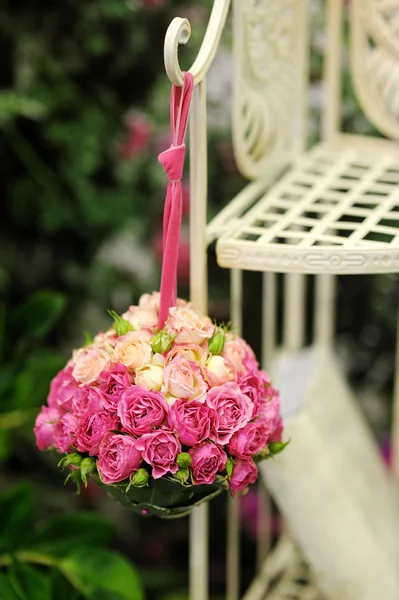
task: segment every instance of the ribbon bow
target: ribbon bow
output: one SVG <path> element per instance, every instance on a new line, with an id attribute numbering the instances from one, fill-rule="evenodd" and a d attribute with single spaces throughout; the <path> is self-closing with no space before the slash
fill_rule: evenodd
<path id="1" fill-rule="evenodd" d="M 168 179 L 168 184 L 164 209 L 163 228 L 163 259 L 160 292 L 160 304 L 158 328 L 162 329 L 168 317 L 169 309 L 176 304 L 177 296 L 177 270 L 180 232 L 182 219 L 182 191 L 181 180 L 183 171 L 186 146 L 184 142 L 187 126 L 188 116 L 194 83 L 194 77 L 189 73 L 185 73 L 183 87 L 173 85 L 170 100 L 170 114 L 172 143 L 170 147 L 159 155 L 158 160 L 163 167 Z"/>

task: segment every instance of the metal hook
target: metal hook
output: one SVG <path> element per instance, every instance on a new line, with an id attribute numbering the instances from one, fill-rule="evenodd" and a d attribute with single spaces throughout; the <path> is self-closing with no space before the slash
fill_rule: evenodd
<path id="1" fill-rule="evenodd" d="M 214 0 L 213 6 L 207 29 L 200 49 L 196 59 L 189 71 L 193 75 L 195 84 L 199 83 L 205 76 L 215 56 L 225 24 L 231 0 Z M 179 44 L 186 44 L 190 38 L 191 32 L 191 27 L 188 19 L 176 17 L 171 23 L 166 34 L 164 48 L 164 59 L 166 72 L 172 84 L 179 86 L 183 86 L 183 74 L 179 64 L 178 51 Z"/>

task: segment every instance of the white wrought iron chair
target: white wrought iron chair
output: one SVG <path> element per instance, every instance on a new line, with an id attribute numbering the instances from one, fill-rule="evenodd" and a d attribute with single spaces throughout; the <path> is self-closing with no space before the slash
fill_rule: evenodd
<path id="1" fill-rule="evenodd" d="M 197 83 L 191 117 L 191 195 L 192 201 L 191 298 L 198 308 L 206 312 L 206 245 L 217 238 L 217 260 L 222 267 L 232 269 L 232 318 L 239 329 L 242 321 L 242 269 L 264 272 L 263 325 L 263 363 L 274 370 L 281 393 L 287 433 L 292 439 L 292 447 L 276 460 L 262 466 L 262 475 L 311 567 L 317 585 L 328 600 L 396 600 L 399 596 L 399 509 L 394 483 L 383 469 L 376 448 L 332 351 L 334 328 L 334 275 L 399 272 L 399 147 L 396 142 L 339 133 L 343 18 L 344 0 L 327 0 L 326 11 L 325 104 L 322 142 L 306 152 L 308 68 L 308 9 L 306 0 L 233 0 L 234 80 L 233 140 L 238 167 L 252 182 L 206 227 L 206 105 L 205 76 L 215 54 L 230 4 L 229 0 L 215 0 L 210 22 L 200 53 L 191 70 Z M 370 121 L 390 140 L 399 140 L 399 0 L 351 0 L 350 18 L 352 79 L 359 102 Z M 315 587 L 300 592 L 297 575 L 273 590 L 270 584 L 284 565 L 298 568 L 300 557 L 286 534 L 275 552 L 267 558 L 245 596 L 249 600 L 265 598 L 319 598 Z M 190 597 L 194 600 L 207 600 L 207 506 L 193 512 L 190 537 Z M 238 599 L 238 502 L 228 500 L 227 600 Z M 179 85 L 182 81 L 177 55 L 177 45 L 189 39 L 189 23 L 183 19 L 174 19 L 165 41 L 165 65 L 171 81 Z M 316 275 L 314 346 L 304 350 L 306 274 Z M 276 273 L 285 273 L 283 351 L 276 352 Z M 399 453 L 399 386 L 396 382 L 393 434 L 396 473 Z"/>

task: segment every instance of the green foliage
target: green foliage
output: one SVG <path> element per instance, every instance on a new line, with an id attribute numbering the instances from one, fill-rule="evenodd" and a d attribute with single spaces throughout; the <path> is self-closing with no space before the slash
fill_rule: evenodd
<path id="1" fill-rule="evenodd" d="M 33 496 L 28 486 L 20 486 L 10 490 L 0 498 L 0 512 L 2 516 L 0 523 L 0 596 L 1 600 L 71 600 L 72 598 L 94 600 L 141 600 L 143 596 L 142 584 L 132 565 L 120 554 L 105 547 L 112 534 L 112 528 L 108 522 L 96 515 L 86 512 L 73 513 L 59 516 L 33 526 L 34 506 Z"/>

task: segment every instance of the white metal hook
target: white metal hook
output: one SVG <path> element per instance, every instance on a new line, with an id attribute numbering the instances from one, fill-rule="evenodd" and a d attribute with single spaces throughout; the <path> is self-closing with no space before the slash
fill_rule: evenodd
<path id="1" fill-rule="evenodd" d="M 214 0 L 213 6 L 208 25 L 202 44 L 196 59 L 189 71 L 194 76 L 194 83 L 196 84 L 203 80 L 215 56 L 225 24 L 231 0 Z M 191 27 L 188 19 L 176 17 L 171 23 L 166 34 L 164 46 L 164 59 L 166 72 L 172 84 L 182 86 L 183 84 L 183 74 L 179 64 L 178 51 L 179 44 L 186 44 L 190 38 L 191 32 Z"/>

